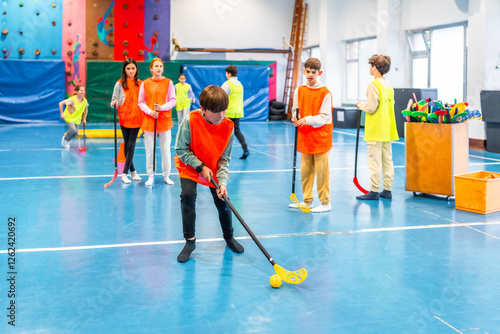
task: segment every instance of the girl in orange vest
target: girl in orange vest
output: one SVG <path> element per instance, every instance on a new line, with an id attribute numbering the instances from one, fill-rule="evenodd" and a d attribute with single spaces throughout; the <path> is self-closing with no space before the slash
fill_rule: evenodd
<path id="1" fill-rule="evenodd" d="M 229 101 L 226 93 L 220 87 L 212 85 L 205 88 L 200 95 L 200 110 L 196 110 L 189 113 L 180 126 L 177 135 L 175 148 L 177 155 L 174 159 L 176 167 L 179 171 L 181 186 L 181 208 L 184 238 L 186 239 L 186 244 L 176 260 L 183 263 L 188 261 L 192 252 L 195 248 L 195 232 L 196 210 L 197 184 L 208 185 L 219 214 L 219 218 L 226 244 L 233 252 L 240 253 L 244 252 L 244 247 L 233 238 L 232 213 L 230 208 L 223 198 L 227 193 L 227 176 L 234 135 L 234 123 L 225 116 Z M 211 183 L 212 177 L 219 185 L 221 190 L 216 190 Z"/>
<path id="2" fill-rule="evenodd" d="M 112 98 L 111 107 L 118 107 L 119 121 L 123 136 L 124 142 L 124 151 L 126 159 L 122 174 L 122 182 L 128 184 L 132 182 L 128 177 L 128 172 L 130 168 L 132 181 L 142 181 L 136 170 L 133 163 L 133 159 L 137 137 L 142 123 L 143 112 L 138 108 L 138 102 L 139 88 L 142 82 L 138 78 L 138 68 L 135 59 L 131 58 L 127 58 L 123 63 L 121 79 L 116 82 Z"/>
<path id="3" fill-rule="evenodd" d="M 153 168 L 153 154 L 156 149 L 154 146 L 154 130 L 155 118 L 157 121 L 157 133 L 159 138 L 162 156 L 162 169 L 164 182 L 170 185 L 175 183 L 169 178 L 171 167 L 171 156 L 170 152 L 171 134 L 170 130 L 173 126 L 171 109 L 176 105 L 176 95 L 174 86 L 171 80 L 163 76 L 163 61 L 157 57 L 152 60 L 150 64 L 150 69 L 152 73 L 152 77 L 147 79 L 141 84 L 139 94 L 139 107 L 144 113 L 142 124 L 142 128 L 144 133 L 148 179 L 145 186 L 150 186 L 154 183 Z"/>

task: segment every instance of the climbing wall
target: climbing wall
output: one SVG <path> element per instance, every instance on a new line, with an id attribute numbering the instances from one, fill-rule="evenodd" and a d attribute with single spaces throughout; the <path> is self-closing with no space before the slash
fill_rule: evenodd
<path id="1" fill-rule="evenodd" d="M 86 0 L 86 47 L 87 45 L 86 56 L 86 60 L 113 60 L 114 58 L 114 4 L 114 0 Z"/>
<path id="2" fill-rule="evenodd" d="M 0 47 L 2 59 L 48 59 L 53 60 L 61 58 L 62 23 L 61 24 L 62 12 L 62 0 L 42 1 L 36 1 L 11 0 L 0 2 Z"/>
<path id="3" fill-rule="evenodd" d="M 144 40 L 146 48 L 145 49 L 145 61 L 150 60 L 155 57 L 159 57 L 166 61 L 170 61 L 170 12 L 171 8 L 170 4 L 170 0 L 145 0 L 144 29 Z"/>
<path id="4" fill-rule="evenodd" d="M 76 85 L 86 85 L 86 26 L 85 13 L 86 9 L 85 0 L 64 0 L 63 7 L 63 15 L 62 24 L 63 28 L 62 37 L 62 58 L 65 62 L 65 77 L 66 91 L 70 96 L 73 92 Z"/>
<path id="5" fill-rule="evenodd" d="M 123 60 L 129 57 L 133 58 L 138 61 L 144 59 L 144 0 L 115 0 L 115 29 L 114 39 L 115 43 L 114 54 L 114 60 Z"/>

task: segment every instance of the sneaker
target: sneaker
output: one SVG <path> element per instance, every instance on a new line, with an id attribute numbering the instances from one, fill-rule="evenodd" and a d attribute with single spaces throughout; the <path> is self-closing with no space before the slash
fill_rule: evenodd
<path id="1" fill-rule="evenodd" d="M 131 182 L 131 180 L 129 179 L 127 174 L 122 174 L 121 181 L 122 179 L 122 182 L 126 184 L 130 184 Z"/>
<path id="2" fill-rule="evenodd" d="M 250 152 L 249 151 L 245 151 L 241 157 L 238 159 L 247 159 L 247 158 L 250 154 Z"/>
<path id="3" fill-rule="evenodd" d="M 61 141 L 61 146 L 64 147 L 66 147 L 66 142 L 64 134 Z"/>
<path id="4" fill-rule="evenodd" d="M 331 211 L 331 204 L 329 203 L 325 203 L 327 204 L 321 204 L 320 206 L 314 207 L 316 208 L 311 209 L 311 213 L 321 213 Z"/>
<path id="5" fill-rule="evenodd" d="M 146 186 L 152 186 L 154 182 L 154 178 L 153 176 L 149 176 L 148 180 L 145 183 Z"/>
<path id="6" fill-rule="evenodd" d="M 357 195 L 356 199 L 363 200 L 379 200 L 379 193 L 377 192 L 370 191 L 370 192 L 364 195 L 358 196 Z"/>
<path id="7" fill-rule="evenodd" d="M 137 181 L 141 181 L 141 178 L 136 171 L 132 171 L 134 172 L 131 172 L 131 176 L 132 180 Z"/>
<path id="8" fill-rule="evenodd" d="M 174 182 L 168 177 L 164 177 L 164 182 L 169 185 L 174 185 Z"/>
<path id="9" fill-rule="evenodd" d="M 311 208 L 313 207 L 313 204 L 312 203 L 308 203 L 302 202 L 299 204 L 289 204 L 289 208 L 299 208 L 299 206 L 305 206 Z"/>

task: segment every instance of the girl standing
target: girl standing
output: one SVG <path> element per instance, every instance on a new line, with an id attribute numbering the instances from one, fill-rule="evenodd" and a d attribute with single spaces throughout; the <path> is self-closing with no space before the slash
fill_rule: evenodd
<path id="1" fill-rule="evenodd" d="M 64 134 L 62 138 L 61 145 L 66 148 L 70 148 L 70 141 L 78 135 L 79 125 L 81 122 L 86 123 L 86 119 L 88 111 L 88 106 L 87 99 L 83 96 L 85 96 L 85 87 L 79 85 L 75 87 L 75 91 L 70 98 L 64 100 L 59 103 L 59 107 L 61 118 L 65 120 L 69 128 L 69 130 Z M 64 113 L 63 110 L 63 105 L 65 105 Z"/>
<path id="2" fill-rule="evenodd" d="M 138 68 L 135 59 L 131 58 L 127 58 L 123 63 L 121 80 L 120 78 L 115 85 L 111 103 L 111 107 L 118 107 L 119 121 L 123 136 L 124 142 L 124 151 L 126 159 L 122 174 L 122 182 L 128 184 L 132 182 L 128 177 L 128 173 L 130 169 L 132 180 L 137 181 L 142 181 L 136 170 L 133 163 L 133 159 L 135 151 L 136 140 L 142 123 L 143 112 L 139 109 L 138 102 L 139 88 L 142 82 L 138 78 Z"/>
<path id="3" fill-rule="evenodd" d="M 170 185 L 175 183 L 169 178 L 171 167 L 171 155 L 170 151 L 171 137 L 171 133 L 170 129 L 173 127 L 171 110 L 176 104 L 175 88 L 171 80 L 163 76 L 163 61 L 157 57 L 152 60 L 150 66 L 152 77 L 145 80 L 140 86 L 139 99 L 139 108 L 143 111 L 145 115 L 142 122 L 142 128 L 144 132 L 148 180 L 145 184 L 150 187 L 154 182 L 153 169 L 153 155 L 156 148 L 154 147 L 154 140 L 155 118 L 157 122 L 157 126 L 156 130 L 159 136 L 160 145 L 162 154 L 162 169 L 164 182 Z"/>
<path id="4" fill-rule="evenodd" d="M 181 124 L 183 119 L 190 111 L 191 103 L 195 103 L 195 97 L 190 84 L 186 84 L 186 74 L 181 73 L 179 77 L 179 83 L 175 84 L 176 92 L 176 98 L 177 100 L 176 107 L 178 119 L 178 124 Z"/>

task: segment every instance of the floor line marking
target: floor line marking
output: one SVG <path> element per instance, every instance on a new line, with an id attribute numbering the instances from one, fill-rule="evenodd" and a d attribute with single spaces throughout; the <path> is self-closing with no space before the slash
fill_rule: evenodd
<path id="1" fill-rule="evenodd" d="M 434 317 L 451 328 L 457 332 L 458 333 L 464 334 L 463 333 L 463 332 L 455 328 L 451 325 L 445 321 L 435 315 L 434 316 Z"/>
<path id="2" fill-rule="evenodd" d="M 473 228 L 469 226 L 465 226 L 468 228 L 478 232 L 494 238 L 500 240 L 500 237 L 495 236 L 480 230 Z"/>
<path id="3" fill-rule="evenodd" d="M 413 226 L 390 227 L 384 228 L 363 229 L 355 230 L 315 232 L 308 232 L 266 235 L 257 236 L 260 239 L 265 239 L 304 236 L 313 236 L 317 235 L 322 236 L 326 236 L 332 234 L 347 235 L 360 233 L 386 232 L 439 228 L 462 227 L 466 227 L 482 225 L 496 225 L 500 224 L 500 221 L 495 222 L 484 222 L 466 223 L 444 224 Z M 34 248 L 20 249 L 16 249 L 16 253 L 60 251 L 85 250 L 92 249 L 120 248 L 125 247 L 150 246 L 160 245 L 183 244 L 186 240 L 173 240 L 169 241 L 156 241 L 148 242 L 128 243 L 101 245 L 78 246 L 68 247 Z M 206 239 L 197 239 L 197 242 L 214 242 L 223 241 L 223 238 L 210 238 Z M 250 236 L 245 236 L 241 237 L 235 237 L 235 239 L 242 240 L 252 239 Z M 0 250 L 0 254 L 5 254 L 8 250 Z"/>

